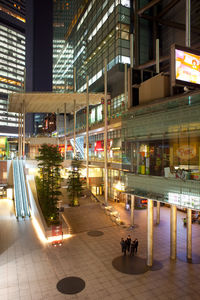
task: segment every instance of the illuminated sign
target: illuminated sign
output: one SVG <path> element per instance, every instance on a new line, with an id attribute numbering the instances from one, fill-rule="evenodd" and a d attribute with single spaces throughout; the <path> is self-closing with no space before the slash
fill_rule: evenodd
<path id="1" fill-rule="evenodd" d="M 95 149 L 93 149 L 97 152 L 100 151 L 98 152 L 104 151 L 104 141 L 103 140 L 101 141 L 96 141 L 95 144 Z M 107 150 L 110 151 L 110 146 L 111 142 L 109 139 L 107 142 Z"/>
<path id="2" fill-rule="evenodd" d="M 193 83 L 200 84 L 200 56 L 195 55 L 187 52 L 176 49 L 175 51 L 176 67 L 176 79 L 184 81 Z"/>
<path id="3" fill-rule="evenodd" d="M 65 149 L 65 145 L 63 144 L 59 144 L 59 149 L 60 153 L 64 153 Z"/>
<path id="4" fill-rule="evenodd" d="M 187 145 L 183 145 L 179 147 L 176 152 L 178 157 L 184 160 L 188 160 L 194 158 L 196 155 L 196 147 L 191 146 Z"/>
<path id="5" fill-rule="evenodd" d="M 179 46 L 175 45 L 172 45 L 171 50 L 171 68 L 172 86 L 179 85 L 193 85 L 198 86 L 200 83 L 200 52 L 192 49 Z"/>
<path id="6" fill-rule="evenodd" d="M 46 118 L 45 123 L 45 129 L 48 129 L 48 120 Z"/>
<path id="7" fill-rule="evenodd" d="M 104 151 L 104 142 L 102 141 L 97 141 L 95 144 L 95 151 Z"/>
<path id="8" fill-rule="evenodd" d="M 184 194 L 172 193 L 168 193 L 168 202 L 175 205 L 198 210 L 200 209 L 200 197 L 196 196 L 193 196 Z"/>
<path id="9" fill-rule="evenodd" d="M 72 151 L 73 149 L 71 145 L 67 145 L 67 151 Z"/>
<path id="10" fill-rule="evenodd" d="M 62 243 L 63 235 L 62 228 L 62 224 L 57 226 L 52 226 L 52 235 L 53 237 L 57 237 L 57 239 L 52 242 L 52 246 L 53 244 L 54 246 L 58 244 L 61 244 Z"/>

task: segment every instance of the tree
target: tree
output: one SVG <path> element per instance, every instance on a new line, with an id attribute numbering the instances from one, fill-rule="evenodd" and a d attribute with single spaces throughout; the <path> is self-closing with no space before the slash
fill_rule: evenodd
<path id="1" fill-rule="evenodd" d="M 83 189 L 82 186 L 82 182 L 80 178 L 80 174 L 81 162 L 76 156 L 72 161 L 71 166 L 71 170 L 69 173 L 68 179 L 67 182 L 67 190 L 70 200 L 70 204 L 71 206 L 75 206 L 79 205 L 79 201 L 78 200 L 81 195 Z"/>
<path id="2" fill-rule="evenodd" d="M 61 181 L 62 180 L 60 174 L 61 164 L 63 159 L 59 150 L 57 146 L 44 144 L 39 149 L 39 156 L 35 158 L 39 161 L 38 165 L 40 172 L 40 178 L 37 179 L 37 183 L 39 198 L 40 205 L 43 212 L 44 216 L 48 223 L 54 223 L 58 221 L 58 215 L 59 217 L 57 206 L 58 196 L 61 195 L 60 189 Z"/>

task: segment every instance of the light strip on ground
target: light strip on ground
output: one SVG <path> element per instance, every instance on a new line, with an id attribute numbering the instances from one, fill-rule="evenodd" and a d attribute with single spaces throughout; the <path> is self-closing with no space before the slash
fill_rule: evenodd
<path id="1" fill-rule="evenodd" d="M 69 234 L 65 234 L 62 236 L 51 236 L 47 238 L 45 236 L 37 220 L 31 210 L 31 213 L 33 225 L 37 234 L 39 239 L 44 243 L 50 243 L 70 238 L 73 235 Z"/>

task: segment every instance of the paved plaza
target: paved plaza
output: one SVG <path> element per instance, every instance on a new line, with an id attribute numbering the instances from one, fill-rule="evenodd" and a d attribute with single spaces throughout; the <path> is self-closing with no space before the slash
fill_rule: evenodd
<path id="1" fill-rule="evenodd" d="M 170 261 L 170 234 L 169 230 L 170 214 L 170 209 L 166 207 L 161 207 L 161 221 L 159 226 L 154 225 L 154 257 L 162 266 L 159 270 L 146 272 L 142 274 L 125 274 L 116 270 L 112 264 L 113 260 L 121 256 L 120 241 L 121 237 L 126 238 L 129 233 L 132 238 L 138 238 L 139 244 L 137 256 L 142 259 L 146 259 L 146 210 L 135 210 L 135 222 L 137 226 L 131 230 L 129 226 L 130 220 L 130 212 L 126 212 L 122 204 L 115 204 L 126 226 L 120 226 L 111 221 L 110 217 L 106 215 L 100 204 L 83 198 L 79 207 L 73 208 L 65 208 L 64 214 L 68 221 L 73 232 L 72 237 L 64 241 L 62 246 L 45 245 L 40 242 L 34 230 L 31 220 L 17 222 L 14 215 L 12 202 L 0 200 L 0 222 L 1 228 L 0 237 L 0 300 L 12 299 L 16 300 L 20 299 L 27 300 L 31 299 L 35 300 L 44 299 L 52 300 L 59 299 L 86 299 L 91 300 L 102 299 L 106 300 L 133 299 L 199 299 L 200 264 L 189 264 L 179 259 L 175 262 Z M 59 292 L 56 287 L 59 280 L 71 276 L 80 277 L 85 283 L 85 288 L 79 293 L 72 295 L 66 295 Z M 178 212 L 177 254 L 185 256 L 186 242 L 186 229 L 183 225 L 182 219 L 185 214 Z M 193 253 L 198 255 L 200 247 L 200 225 L 193 223 Z M 89 235 L 87 231 L 102 231 L 103 235 L 97 236 Z"/>

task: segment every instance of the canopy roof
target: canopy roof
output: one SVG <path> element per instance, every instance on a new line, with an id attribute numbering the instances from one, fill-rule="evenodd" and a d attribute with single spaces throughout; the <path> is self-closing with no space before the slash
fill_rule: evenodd
<path id="1" fill-rule="evenodd" d="M 22 111 L 22 106 L 21 104 L 25 103 L 25 109 L 26 113 L 51 113 L 59 111 L 59 113 L 64 113 L 64 105 L 66 102 L 66 113 L 72 113 L 74 110 L 74 100 L 76 100 L 76 111 L 77 111 L 86 106 L 87 93 L 54 93 L 48 92 L 40 93 L 37 92 L 33 93 L 14 93 L 9 95 L 9 104 L 8 111 L 13 112 L 18 112 L 18 113 Z M 105 98 L 105 94 L 101 93 L 89 93 L 89 105 L 95 105 L 101 102 L 101 98 Z M 109 99 L 110 97 L 108 94 L 107 98 Z"/>

